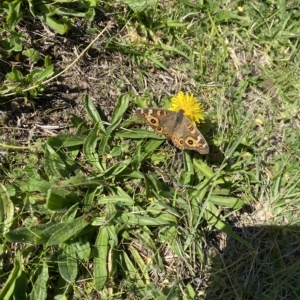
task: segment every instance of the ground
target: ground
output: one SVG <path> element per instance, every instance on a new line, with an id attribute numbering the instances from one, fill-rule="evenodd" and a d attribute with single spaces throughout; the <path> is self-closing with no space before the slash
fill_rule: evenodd
<path id="1" fill-rule="evenodd" d="M 2 129 L 2 194 L 6 202 L 3 220 L 8 220 L 3 231 L 7 248 L 33 246 L 36 252 L 24 265 L 32 286 L 44 288 L 50 297 L 60 279 L 73 291 L 68 296 L 85 299 L 92 289 L 99 299 L 120 292 L 124 299 L 141 299 L 150 291 L 161 297 L 182 293 L 184 299 L 268 299 L 275 299 L 275 294 L 285 300 L 299 294 L 296 288 L 298 278 L 298 245 L 297 226 L 299 195 L 299 152 L 298 148 L 300 123 L 299 104 L 299 54 L 294 46 L 299 40 L 289 21 L 296 19 L 297 7 L 291 8 L 290 18 L 281 17 L 284 10 L 258 2 L 236 7 L 233 0 L 219 5 L 163 1 L 154 11 L 132 12 L 125 3 L 99 6 L 91 23 L 87 18 L 71 17 L 73 24 L 65 34 L 59 34 L 31 12 L 27 9 L 15 29 L 27 37 L 22 43 L 24 50 L 35 49 L 41 57 L 35 62 L 20 51 L 2 54 L 0 62 L 0 87 L 13 82 L 7 78 L 13 67 L 23 75 L 24 84 L 18 92 L 1 94 Z M 193 93 L 205 108 L 205 122 L 198 126 L 210 145 L 210 153 L 206 156 L 180 151 L 167 142 L 161 143 L 147 131 L 140 133 L 139 129 L 150 129 L 133 114 L 138 106 L 161 107 L 180 91 Z M 53 64 L 55 73 L 40 82 L 38 95 L 32 96 L 29 91 L 35 83 L 24 77 L 36 68 L 44 68 L 47 55 Z M 122 121 L 112 132 L 97 130 L 97 116 L 93 119 L 87 108 L 86 94 L 96 108 L 106 128 L 113 122 L 113 113 L 124 103 L 124 111 L 118 115 Z M 70 270 L 77 270 L 69 259 L 85 241 L 91 249 L 99 249 L 91 254 L 84 248 L 82 256 L 75 259 L 81 274 L 75 276 Z M 29 271 L 33 265 L 42 266 L 51 279 L 41 283 L 33 278 L 41 269 Z M 17 257 L 7 250 L 5 272 L 10 272 L 16 264 Z M 82 230 L 89 241 L 77 240 L 76 227 L 86 223 Z M 62 145 L 55 138 L 64 134 L 73 137 Z M 58 226 L 65 224 L 75 231 L 74 236 Z M 11 32 L 3 30 L 3 38 L 10 37 Z M 58 198 L 66 207 L 56 207 Z M 9 283 L 5 277 L 1 282 L 1 287 Z M 103 265 L 111 272 L 107 278 Z M 95 278 L 95 286 L 90 287 L 91 278 Z M 82 119 L 87 123 L 80 128 Z"/>

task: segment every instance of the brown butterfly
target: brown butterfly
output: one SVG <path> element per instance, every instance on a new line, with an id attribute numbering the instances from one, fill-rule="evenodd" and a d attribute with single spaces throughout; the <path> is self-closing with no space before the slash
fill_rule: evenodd
<path id="1" fill-rule="evenodd" d="M 202 154 L 207 154 L 209 151 L 209 147 L 204 137 L 188 118 L 184 116 L 184 110 L 180 110 L 177 112 L 169 110 L 157 108 L 138 108 L 136 111 L 136 115 L 144 120 L 154 129 L 157 134 L 164 134 L 169 139 L 171 139 L 175 146 L 182 150 L 186 149 L 190 150 L 194 150 Z"/>

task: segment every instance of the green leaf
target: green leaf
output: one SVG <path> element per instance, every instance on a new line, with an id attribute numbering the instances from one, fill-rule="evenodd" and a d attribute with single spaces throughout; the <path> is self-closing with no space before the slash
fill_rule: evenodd
<path id="1" fill-rule="evenodd" d="M 96 108 L 93 103 L 86 94 L 84 97 L 85 107 L 87 111 L 87 112 L 91 119 L 94 125 L 95 124 L 100 123 L 101 125 L 101 118 Z M 102 125 L 101 130 L 104 131 L 104 127 Z"/>
<path id="2" fill-rule="evenodd" d="M 134 200 L 133 199 L 129 197 L 119 196 L 107 196 L 105 197 L 99 198 L 97 202 L 99 205 L 102 204 L 115 204 L 121 207 L 124 206 L 129 206 L 129 207 L 133 205 L 134 204 Z"/>
<path id="3" fill-rule="evenodd" d="M 107 263 L 109 244 L 109 236 L 106 227 L 102 227 L 99 231 L 95 244 L 94 263 L 94 274 L 95 286 L 98 291 L 100 291 L 104 286 L 107 280 L 108 276 Z"/>
<path id="4" fill-rule="evenodd" d="M 117 137 L 135 139 L 143 139 L 147 138 L 161 140 L 165 140 L 165 138 L 166 137 L 157 135 L 154 131 L 147 130 L 143 129 L 136 128 L 129 130 L 121 130 L 115 133 L 114 135 Z"/>
<path id="5" fill-rule="evenodd" d="M 49 236 L 50 237 L 48 241 L 46 247 L 51 246 L 59 244 L 61 244 L 77 234 L 86 227 L 92 223 L 92 219 L 93 219 L 92 215 L 84 215 L 80 217 L 79 217 L 68 223 L 61 223 L 59 227 L 58 228 L 54 228 L 52 227 L 45 231 L 43 235 L 45 236 Z"/>
<path id="6" fill-rule="evenodd" d="M 156 5 L 158 1 L 156 0 L 123 0 L 123 2 L 129 6 L 134 12 L 140 12 L 144 11 L 147 7 L 154 6 Z"/>
<path id="7" fill-rule="evenodd" d="M 101 126 L 100 123 L 96 123 L 94 127 L 90 132 L 86 138 L 85 143 L 84 141 L 83 151 L 85 156 L 88 161 L 100 171 L 103 171 L 103 168 L 99 162 L 99 159 L 98 154 L 96 151 L 97 142 L 99 130 Z"/>
<path id="8" fill-rule="evenodd" d="M 41 14 L 37 15 L 41 20 L 43 22 L 47 24 L 47 25 L 58 33 L 62 35 L 66 33 L 68 29 L 69 28 L 67 24 L 62 23 L 54 18 L 49 16 L 50 15 L 39 15 Z"/>
<path id="9" fill-rule="evenodd" d="M 139 268 L 141 276 L 141 282 L 137 283 L 137 285 L 142 286 L 150 283 L 150 278 L 148 274 L 148 268 L 140 254 L 138 250 L 136 249 L 131 245 L 129 247 L 130 254 L 131 252 L 132 259 Z M 144 280 L 142 279 L 143 277 L 144 279 Z"/>
<path id="10" fill-rule="evenodd" d="M 54 225 L 57 225 L 57 223 L 48 224 L 44 224 L 30 227 L 31 228 L 24 227 L 15 229 L 10 231 L 5 234 L 5 238 L 9 241 L 13 243 L 34 243 L 38 237 L 40 237 L 45 230 Z"/>
<path id="11" fill-rule="evenodd" d="M 129 96 L 120 96 L 117 101 L 114 111 L 112 115 L 111 121 L 111 125 L 106 129 L 111 132 L 121 123 L 122 119 L 123 116 L 128 107 L 129 103 Z"/>
<path id="12" fill-rule="evenodd" d="M 22 1 L 10 1 L 9 5 L 8 6 L 8 12 L 6 20 L 6 24 L 9 29 L 9 31 L 13 31 L 15 27 L 22 17 L 23 15 L 21 8 Z"/>
<path id="13" fill-rule="evenodd" d="M 87 235 L 83 235 L 78 238 L 78 241 L 77 241 L 72 244 L 79 259 L 85 261 L 86 261 L 90 258 L 91 254 L 91 247 L 89 239 Z"/>
<path id="14" fill-rule="evenodd" d="M 173 225 L 177 223 L 177 221 L 175 217 L 169 214 L 162 214 L 154 218 L 150 217 L 146 215 L 139 215 L 125 212 L 115 219 L 121 223 L 129 225 L 148 226 L 158 226 L 169 225 Z"/>
<path id="15" fill-rule="evenodd" d="M 48 138 L 48 139 L 47 143 L 53 148 L 58 148 L 62 147 L 69 148 L 71 147 L 83 145 L 86 137 L 85 135 L 80 135 L 72 136 L 68 134 L 64 134 L 57 136 Z"/>
<path id="16" fill-rule="evenodd" d="M 9 275 L 1 289 L 0 294 L 0 299 L 2 299 L 6 300 L 12 299 L 12 295 L 14 294 L 14 290 L 18 287 L 17 284 L 17 279 L 21 276 L 23 263 L 22 262 L 22 257 L 19 251 L 18 251 L 15 258 L 14 262 L 14 266 L 12 270 L 8 273 Z"/>
<path id="17" fill-rule="evenodd" d="M 77 276 L 78 272 L 78 267 L 77 262 L 76 251 L 73 244 L 64 243 L 60 245 L 60 250 L 58 256 L 58 265 L 60 273 L 60 274 L 66 281 L 71 283 L 74 282 Z"/>
<path id="18" fill-rule="evenodd" d="M 22 53 L 23 55 L 28 57 L 32 59 L 33 62 L 37 62 L 38 61 L 40 57 L 40 53 L 32 48 L 22 51 Z"/>
<path id="19" fill-rule="evenodd" d="M 47 292 L 49 276 L 48 266 L 45 260 L 43 263 L 43 266 L 39 267 L 36 274 L 36 281 L 33 283 L 31 296 L 30 299 L 36 300 L 40 300 L 47 299 L 48 294 Z"/>
<path id="20" fill-rule="evenodd" d="M 13 222 L 14 214 L 14 207 L 13 203 L 10 198 L 10 196 L 7 190 L 4 185 L 0 184 L 0 230 L 1 234 L 4 234 L 8 232 Z"/>
<path id="21" fill-rule="evenodd" d="M 233 231 L 228 223 L 218 217 L 215 216 L 217 216 L 219 211 L 218 210 L 215 206 L 214 204 L 207 202 L 207 203 L 204 213 L 203 211 L 203 216 L 208 222 L 208 223 L 212 225 L 219 230 L 225 233 L 234 238 L 240 242 L 245 245 L 250 249 L 252 248 L 251 244 L 239 236 Z"/>
<path id="22" fill-rule="evenodd" d="M 226 197 L 214 195 L 211 195 L 210 199 L 209 197 L 209 202 L 213 203 L 213 204 L 222 206 L 227 207 L 234 209 L 238 209 L 242 207 L 244 204 L 242 200 L 238 198 L 232 197 Z"/>
<path id="23" fill-rule="evenodd" d="M 37 191 L 38 192 L 44 193 L 46 194 L 49 188 L 50 189 L 52 187 L 52 183 L 41 179 L 37 180 L 38 179 L 24 179 L 24 180 L 16 182 L 16 184 L 21 191 L 26 193 L 31 192 Z"/>
<path id="24" fill-rule="evenodd" d="M 37 76 L 36 80 L 41 81 L 42 81 L 49 78 L 50 77 L 54 74 L 54 67 L 53 65 L 49 65 L 46 69 L 41 72 L 40 73 L 38 77 Z"/>
<path id="25" fill-rule="evenodd" d="M 66 189 L 61 187 L 59 188 L 52 188 L 48 190 L 46 202 L 46 206 L 49 210 L 56 211 L 66 210 L 67 209 L 75 203 L 80 203 L 83 199 L 77 195 L 76 192 L 72 192 L 68 189 Z"/>
<path id="26" fill-rule="evenodd" d="M 47 175 L 50 179 L 64 177 L 68 176 L 69 174 L 68 170 L 66 170 L 65 163 L 61 158 L 57 151 L 55 151 L 49 144 L 45 144 L 45 153 L 44 151 L 45 158 L 45 164 L 44 169 Z"/>
<path id="27" fill-rule="evenodd" d="M 122 267 L 127 274 L 126 273 L 126 278 L 128 278 L 134 282 L 135 282 L 138 287 L 144 287 L 145 285 L 138 271 L 135 267 L 132 261 L 128 256 L 126 252 L 123 251 L 122 254 L 123 258 Z"/>
<path id="28" fill-rule="evenodd" d="M 107 180 L 115 177 L 119 174 L 124 170 L 128 167 L 127 166 L 131 163 L 131 158 L 129 158 L 125 160 L 117 163 L 110 168 L 108 169 L 100 175 L 99 176 L 100 179 L 100 176 Z"/>
<path id="29" fill-rule="evenodd" d="M 11 72 L 6 75 L 6 78 L 9 80 L 14 81 L 21 82 L 23 81 L 23 77 L 22 73 L 15 68 L 13 67 Z"/>

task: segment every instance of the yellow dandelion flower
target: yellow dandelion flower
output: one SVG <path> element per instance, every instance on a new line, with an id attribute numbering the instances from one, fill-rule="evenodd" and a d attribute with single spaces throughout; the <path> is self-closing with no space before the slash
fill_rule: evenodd
<path id="1" fill-rule="evenodd" d="M 191 120 L 194 125 L 195 125 L 200 122 L 198 121 L 204 120 L 202 104 L 198 102 L 197 101 L 196 97 L 192 94 L 186 93 L 185 95 L 181 90 L 178 94 L 171 99 L 171 103 L 170 110 L 175 111 L 179 111 L 180 109 L 184 110 L 184 114 L 187 118 Z"/>

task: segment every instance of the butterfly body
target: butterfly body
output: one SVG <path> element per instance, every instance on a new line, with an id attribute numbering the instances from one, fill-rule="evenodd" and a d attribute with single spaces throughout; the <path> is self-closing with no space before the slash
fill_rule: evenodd
<path id="1" fill-rule="evenodd" d="M 164 134 L 169 139 L 173 142 L 176 147 L 182 150 L 186 149 L 190 150 L 194 150 L 202 154 L 206 154 L 210 151 L 207 143 L 203 136 L 200 132 L 187 117 L 184 116 L 184 111 L 180 110 L 177 112 L 169 110 L 157 108 L 138 108 L 136 111 L 136 115 L 147 122 L 155 131 L 158 134 Z"/>

